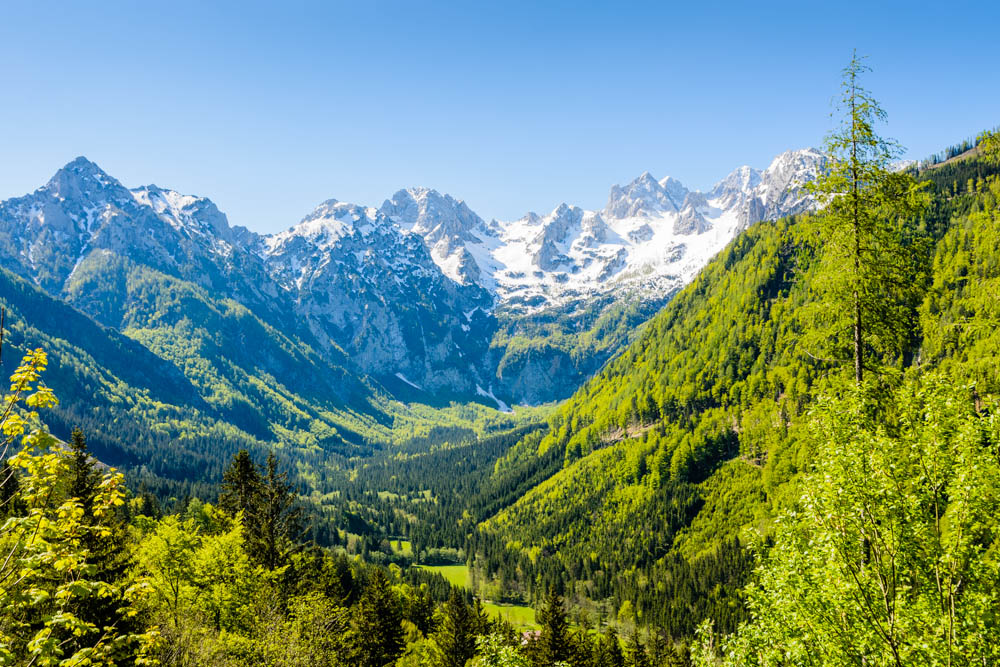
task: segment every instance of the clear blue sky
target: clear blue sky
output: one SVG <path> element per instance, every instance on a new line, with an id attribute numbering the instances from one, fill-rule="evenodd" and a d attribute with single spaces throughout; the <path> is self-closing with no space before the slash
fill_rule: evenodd
<path id="1" fill-rule="evenodd" d="M 30 192 L 76 155 L 86 155 L 130 187 L 150 183 L 212 198 L 233 222 L 261 232 L 286 228 L 327 197 L 376 206 L 401 186 L 427 185 L 463 198 L 484 217 L 517 218 L 528 210 L 547 212 L 563 200 L 594 209 L 604 204 L 609 186 L 649 170 L 658 177 L 673 175 L 692 187 L 705 188 L 742 163 L 763 167 L 781 150 L 819 144 L 831 126 L 830 103 L 853 47 L 869 57 L 875 71 L 866 81 L 891 116 L 887 133 L 908 146 L 910 157 L 924 156 L 1000 121 L 1000 2 L 684 2 L 464 2 L 408 3 L 8 2 L 0 2 L 0 199 Z"/>

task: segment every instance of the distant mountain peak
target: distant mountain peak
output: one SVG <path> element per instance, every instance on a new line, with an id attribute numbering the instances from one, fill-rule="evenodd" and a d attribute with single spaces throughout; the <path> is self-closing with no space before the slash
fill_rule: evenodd
<path id="1" fill-rule="evenodd" d="M 115 190 L 119 196 L 126 190 L 121 183 L 109 175 L 95 163 L 85 157 L 81 156 L 71 161 L 57 171 L 42 189 L 50 192 L 57 197 L 64 199 L 84 199 L 91 200 L 98 198 L 109 190 Z"/>
<path id="2" fill-rule="evenodd" d="M 464 240 L 471 231 L 484 225 L 484 221 L 468 207 L 464 200 L 457 200 L 451 196 L 426 187 L 414 187 L 399 190 L 380 207 L 380 211 L 401 226 L 424 236 L 432 246 L 444 237 L 457 236 Z"/>
<path id="3" fill-rule="evenodd" d="M 624 186 L 616 185 L 612 187 L 604 211 L 605 216 L 612 219 L 621 219 L 654 215 L 666 212 L 676 212 L 684 196 L 679 196 L 680 201 L 676 201 L 670 190 L 678 192 L 676 181 L 671 180 L 667 183 L 669 190 L 648 171 L 644 171 L 640 176 Z"/>

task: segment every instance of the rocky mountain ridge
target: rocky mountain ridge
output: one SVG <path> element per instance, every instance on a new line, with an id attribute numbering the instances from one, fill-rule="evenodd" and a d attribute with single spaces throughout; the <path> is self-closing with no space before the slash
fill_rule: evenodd
<path id="1" fill-rule="evenodd" d="M 0 202 L 0 263 L 108 326 L 123 329 L 132 291 L 126 289 L 132 267 L 141 266 L 192 283 L 216 298 L 236 300 L 282 331 L 290 332 L 338 365 L 349 359 L 359 372 L 409 391 L 539 402 L 571 392 L 564 379 L 579 383 L 605 356 L 581 362 L 570 351 L 540 345 L 510 364 L 510 345 L 493 339 L 500 327 L 523 339 L 518 319 L 552 311 L 558 327 L 586 328 L 592 323 L 561 316 L 599 302 L 596 318 L 626 297 L 659 307 L 737 233 L 755 222 L 805 210 L 813 204 L 800 186 L 821 170 L 825 158 L 811 148 L 779 155 L 766 170 L 739 167 L 707 193 L 691 191 L 674 178 L 656 179 L 647 172 L 625 186 L 613 186 L 605 209 L 593 212 L 564 203 L 546 216 L 530 213 L 514 222 L 485 221 L 462 201 L 428 188 L 401 189 L 377 208 L 329 200 L 284 232 L 264 236 L 232 225 L 212 201 L 151 185 L 129 189 L 82 156 L 70 162 L 34 193 Z M 601 356 L 618 348 L 603 346 Z"/>
<path id="2" fill-rule="evenodd" d="M 424 237 L 438 265 L 453 279 L 467 283 L 474 282 L 495 293 L 499 303 L 526 310 L 556 306 L 584 296 L 631 288 L 660 293 L 680 287 L 736 234 L 756 222 L 809 210 L 813 201 L 801 186 L 814 178 L 825 165 L 825 157 L 816 148 L 784 152 L 762 171 L 744 165 L 729 174 L 707 193 L 692 191 L 670 176 L 659 181 L 647 171 L 628 184 L 612 186 L 606 206 L 601 211 L 589 211 L 564 203 L 545 216 L 530 212 L 517 221 L 487 223 L 470 211 L 465 203 L 424 188 L 399 191 L 380 208 L 403 228 Z"/>

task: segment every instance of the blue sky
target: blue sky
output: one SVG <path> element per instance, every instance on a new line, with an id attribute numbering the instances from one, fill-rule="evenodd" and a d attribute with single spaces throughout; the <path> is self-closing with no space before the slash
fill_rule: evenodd
<path id="1" fill-rule="evenodd" d="M 988 126 L 1000 125 L 1000 54 L 996 49 L 1000 2 L 685 3 L 483 2 L 262 3 L 0 2 L 0 199 L 30 192 L 76 155 L 86 155 L 130 187 L 150 183 L 212 198 L 233 222 L 264 233 L 287 228 L 327 197 L 377 206 L 398 188 L 421 184 L 451 193 L 485 217 L 517 218 L 530 209 L 545 213 L 564 201 L 590 208 L 603 206 L 610 184 L 629 181 L 643 171 L 677 177 L 690 187 L 706 188 L 740 163 L 763 167 L 782 150 L 819 144 L 831 127 L 831 101 L 852 48 L 869 56 L 874 71 L 866 81 L 890 115 L 886 133 L 904 143 L 912 157 L 923 157 Z"/>

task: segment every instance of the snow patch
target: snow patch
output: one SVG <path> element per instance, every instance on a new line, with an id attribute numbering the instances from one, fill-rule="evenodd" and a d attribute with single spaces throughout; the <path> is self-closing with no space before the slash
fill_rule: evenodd
<path id="1" fill-rule="evenodd" d="M 423 391 L 422 387 L 413 382 L 408 379 L 401 373 L 397 372 L 394 376 L 401 380 L 405 383 L 416 389 Z"/>
<path id="2" fill-rule="evenodd" d="M 496 397 L 493 392 L 491 386 L 489 391 L 484 390 L 478 383 L 476 386 L 476 391 L 477 395 L 491 399 L 497 404 L 497 408 L 501 413 L 513 414 L 514 412 L 506 403 Z"/>

